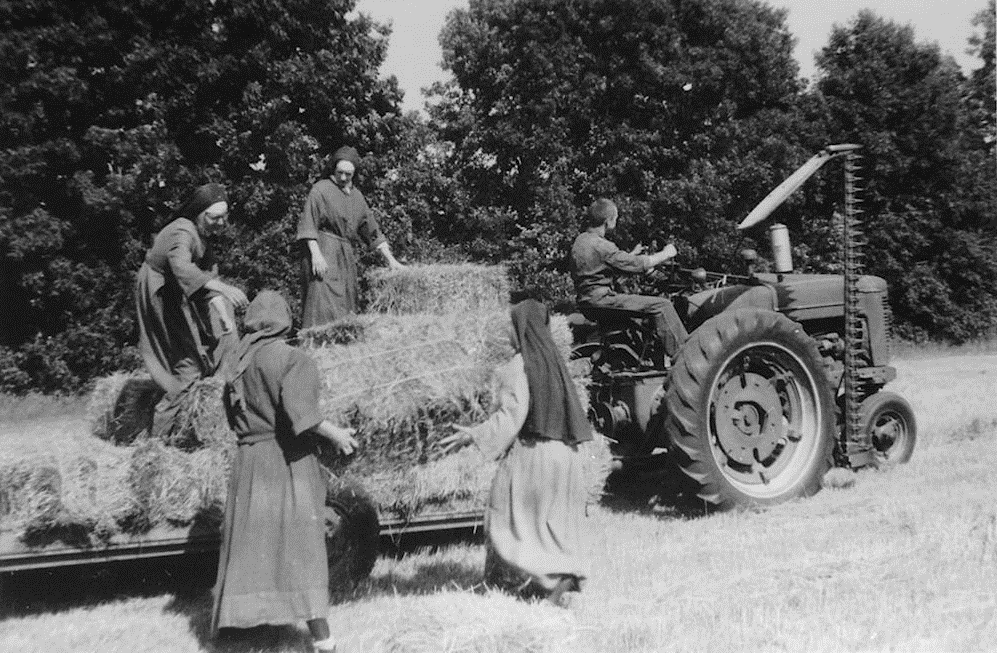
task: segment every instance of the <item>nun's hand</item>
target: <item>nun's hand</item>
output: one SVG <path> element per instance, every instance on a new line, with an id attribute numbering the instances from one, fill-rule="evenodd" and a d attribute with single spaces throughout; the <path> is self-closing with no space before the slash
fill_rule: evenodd
<path id="1" fill-rule="evenodd" d="M 353 436 L 356 429 L 339 427 L 330 425 L 325 434 L 330 443 L 344 456 L 348 456 L 353 454 L 359 445 L 357 441 Z"/>
<path id="2" fill-rule="evenodd" d="M 443 437 L 437 442 L 437 446 L 441 454 L 445 456 L 450 454 L 473 443 L 474 441 L 471 428 L 455 424 L 452 424 L 455 431 L 453 434 Z"/>
<path id="3" fill-rule="evenodd" d="M 314 278 L 319 279 L 323 278 L 329 267 L 325 258 L 320 254 L 315 255 L 314 252 L 311 258 L 311 262 L 312 274 Z"/>

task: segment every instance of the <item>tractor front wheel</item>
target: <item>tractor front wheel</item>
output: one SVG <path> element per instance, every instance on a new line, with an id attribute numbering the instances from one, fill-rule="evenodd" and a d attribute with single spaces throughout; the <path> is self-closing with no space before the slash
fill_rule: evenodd
<path id="1" fill-rule="evenodd" d="M 720 313 L 696 329 L 677 354 L 665 398 L 670 449 L 681 471 L 695 484 L 698 496 L 712 507 L 723 509 L 748 505 L 771 504 L 815 493 L 832 462 L 835 418 L 833 394 L 824 374 L 823 363 L 815 344 L 799 324 L 776 312 L 749 308 Z"/>
<path id="2" fill-rule="evenodd" d="M 881 391 L 867 397 L 859 406 L 859 416 L 861 427 L 869 436 L 879 459 L 880 467 L 888 467 L 908 462 L 913 454 L 916 441 L 916 423 L 913 409 L 903 397 L 889 391 Z"/>

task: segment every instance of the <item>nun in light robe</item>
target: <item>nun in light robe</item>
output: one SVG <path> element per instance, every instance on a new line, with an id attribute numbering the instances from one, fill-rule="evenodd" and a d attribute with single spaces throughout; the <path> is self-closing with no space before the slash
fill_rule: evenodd
<path id="1" fill-rule="evenodd" d="M 440 443 L 445 448 L 473 441 L 487 458 L 501 460 L 490 491 L 485 524 L 490 556 L 485 576 L 511 577 L 492 565 L 505 565 L 525 576 L 554 603 L 559 605 L 564 592 L 578 590 L 587 574 L 586 539 L 584 527 L 587 496 L 584 455 L 577 445 L 592 439 L 592 430 L 581 407 L 573 382 L 549 330 L 549 315 L 542 303 L 529 299 L 513 306 L 510 340 L 516 353 L 498 372 L 498 409 L 486 422 L 471 428 L 456 426 L 458 433 Z"/>

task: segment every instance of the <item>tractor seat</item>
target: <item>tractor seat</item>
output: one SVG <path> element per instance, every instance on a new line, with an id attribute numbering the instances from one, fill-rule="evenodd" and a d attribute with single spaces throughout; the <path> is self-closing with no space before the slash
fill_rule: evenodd
<path id="1" fill-rule="evenodd" d="M 577 308 L 585 318 L 605 327 L 620 326 L 627 327 L 632 325 L 634 320 L 642 321 L 652 317 L 645 313 L 640 311 L 630 310 L 620 308 L 598 307 L 585 306 Z"/>

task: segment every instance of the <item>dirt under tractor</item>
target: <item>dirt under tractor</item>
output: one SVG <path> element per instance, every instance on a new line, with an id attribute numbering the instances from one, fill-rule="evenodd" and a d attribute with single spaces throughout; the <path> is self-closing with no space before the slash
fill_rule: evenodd
<path id="1" fill-rule="evenodd" d="M 768 227 L 774 272 L 753 272 L 757 255 L 751 249 L 742 252 L 746 274 L 713 273 L 700 269 L 678 271 L 685 281 L 669 296 L 691 335 L 672 359 L 661 356 L 651 323 L 645 314 L 614 309 L 584 309 L 572 358 L 590 361 L 591 420 L 612 442 L 625 470 L 627 461 L 664 454 L 670 466 L 681 471 L 681 482 L 710 507 L 725 508 L 774 503 L 815 493 L 832 465 L 853 468 L 899 464 L 911 458 L 917 436 L 913 409 L 903 397 L 883 389 L 897 375 L 890 363 L 890 321 L 885 280 L 861 274 L 862 212 L 859 196 L 858 145 L 828 145 L 777 187 L 737 226 L 741 231 L 758 225 L 829 160 L 844 159 L 844 275 L 794 274 L 788 230 L 783 224 Z"/>

